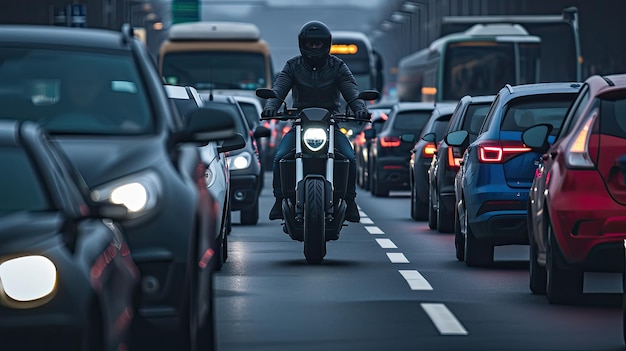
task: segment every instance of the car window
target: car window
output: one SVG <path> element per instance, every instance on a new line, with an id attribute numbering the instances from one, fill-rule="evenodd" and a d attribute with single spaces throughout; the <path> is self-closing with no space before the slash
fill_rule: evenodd
<path id="1" fill-rule="evenodd" d="M 0 159 L 2 159 L 3 167 L 11 171 L 0 172 L 0 209 L 0 216 L 21 211 L 41 211 L 51 209 L 51 201 L 48 197 L 45 188 L 42 184 L 42 180 L 37 177 L 37 173 L 32 163 L 23 149 L 8 147 L 0 147 Z"/>
<path id="2" fill-rule="evenodd" d="M 495 99 L 493 103 L 492 103 L 486 116 L 485 119 L 481 125 L 479 132 L 478 130 L 478 135 L 479 135 L 485 132 L 488 128 L 488 127 L 491 123 L 491 121 L 494 117 L 496 115 L 497 109 L 501 95 L 499 94 L 498 94 Z"/>
<path id="3" fill-rule="evenodd" d="M 398 112 L 394 119 L 393 126 L 394 129 L 415 130 L 419 130 L 421 131 L 428 121 L 432 112 L 430 111 L 412 111 L 404 111 Z"/>
<path id="4" fill-rule="evenodd" d="M 254 104 L 245 102 L 239 101 L 239 104 L 243 112 L 246 117 L 249 126 L 253 127 L 259 124 L 260 122 L 260 115 L 255 105 Z"/>
<path id="5" fill-rule="evenodd" d="M 517 131 L 521 132 L 535 125 L 545 123 L 553 125 L 552 135 L 556 135 L 560 128 L 566 113 L 576 94 L 550 94 L 548 95 L 522 97 L 510 101 L 507 105 L 501 125 L 500 131 Z"/>
<path id="6" fill-rule="evenodd" d="M 484 104 L 470 104 L 467 109 L 465 115 L 461 129 L 466 130 L 471 134 L 478 135 L 483 122 L 489 109 L 492 104 L 486 103 Z"/>
<path id="7" fill-rule="evenodd" d="M 0 52 L 0 103 L 3 107 L 0 116 L 4 118 L 35 120 L 51 132 L 81 134 L 134 134 L 151 132 L 154 128 L 149 103 L 132 57 L 129 53 L 105 53 L 19 48 L 2 48 Z"/>
<path id="8" fill-rule="evenodd" d="M 626 139 L 626 92 L 617 92 L 603 95 L 600 99 L 600 133 L 604 135 L 609 135 L 624 139 Z"/>
<path id="9" fill-rule="evenodd" d="M 564 135 L 568 134 L 571 128 L 579 118 L 586 107 L 590 98 L 588 88 L 586 85 L 570 108 L 568 115 L 565 120 L 564 124 L 560 132 L 560 134 Z"/>

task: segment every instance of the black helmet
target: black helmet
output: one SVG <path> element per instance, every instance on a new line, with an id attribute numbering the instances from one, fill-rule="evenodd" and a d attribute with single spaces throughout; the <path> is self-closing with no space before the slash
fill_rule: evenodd
<path id="1" fill-rule="evenodd" d="M 305 61 L 310 65 L 316 67 L 323 65 L 330 52 L 331 40 L 331 33 L 327 26 L 323 23 L 318 21 L 311 21 L 304 24 L 299 33 L 298 38 L 300 52 Z"/>

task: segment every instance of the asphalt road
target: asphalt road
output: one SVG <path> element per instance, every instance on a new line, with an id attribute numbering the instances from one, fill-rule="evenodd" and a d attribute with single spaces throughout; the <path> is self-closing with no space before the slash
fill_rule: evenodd
<path id="1" fill-rule="evenodd" d="M 528 285 L 528 249 L 524 246 L 496 247 L 494 266 L 489 268 L 471 268 L 455 260 L 453 235 L 429 230 L 427 223 L 410 220 L 408 193 L 398 192 L 387 198 L 375 198 L 360 189 L 357 201 L 362 211 L 362 223 L 348 225 L 342 231 L 339 240 L 327 243 L 327 255 L 322 265 L 308 265 L 304 259 L 302 243 L 292 240 L 282 232 L 280 221 L 269 221 L 266 216 L 273 201 L 271 194 L 271 178 L 268 174 L 262 195 L 260 220 L 257 226 L 238 226 L 238 213 L 233 213 L 233 230 L 229 237 L 229 259 L 215 276 L 216 327 L 218 351 L 369 350 L 544 350 L 548 351 L 571 350 L 623 350 L 620 276 L 612 274 L 585 274 L 585 301 L 579 306 L 551 306 L 544 296 L 531 294 Z"/>

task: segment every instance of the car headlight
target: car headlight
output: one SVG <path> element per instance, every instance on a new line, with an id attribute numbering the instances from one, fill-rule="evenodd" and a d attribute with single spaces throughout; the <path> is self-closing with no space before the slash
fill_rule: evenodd
<path id="1" fill-rule="evenodd" d="M 305 144 L 310 150 L 315 152 L 321 150 L 324 146 L 327 140 L 327 134 L 324 128 L 309 128 L 305 130 L 303 138 Z"/>
<path id="2" fill-rule="evenodd" d="M 160 195 L 162 191 L 160 179 L 156 173 L 152 171 L 140 172 L 142 173 L 133 174 L 98 187 L 91 191 L 91 199 L 97 202 L 108 201 L 112 203 L 124 205 L 128 210 L 128 214 L 130 218 L 135 218 L 145 214 L 156 207 Z"/>
<path id="3" fill-rule="evenodd" d="M 245 169 L 249 167 L 250 167 L 252 158 L 251 154 L 248 152 L 242 152 L 242 153 L 231 156 L 228 157 L 228 161 L 229 169 L 232 170 L 238 170 Z"/>
<path id="4" fill-rule="evenodd" d="M 32 255 L 9 259 L 0 264 L 0 301 L 9 306 L 19 308 L 27 308 L 39 306 L 49 301 L 53 296 L 56 288 L 57 272 L 56 267 L 52 261 L 46 257 L 38 255 Z"/>
<path id="5" fill-rule="evenodd" d="M 205 169 L 205 179 L 207 187 L 208 188 L 209 188 L 215 183 L 217 176 L 215 168 L 217 168 L 216 163 L 217 162 L 212 162 L 212 163 L 208 165 Z"/>

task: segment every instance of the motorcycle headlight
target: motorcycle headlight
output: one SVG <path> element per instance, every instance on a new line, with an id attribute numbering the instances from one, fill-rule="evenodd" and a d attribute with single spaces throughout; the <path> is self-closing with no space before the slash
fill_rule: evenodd
<path id="1" fill-rule="evenodd" d="M 91 192 L 91 198 L 97 202 L 108 201 L 115 204 L 123 204 L 128 210 L 129 218 L 135 218 L 145 214 L 156 207 L 161 191 L 161 183 L 157 174 L 152 171 L 147 171 L 141 173 L 133 174 L 98 187 Z"/>
<path id="2" fill-rule="evenodd" d="M 46 257 L 38 255 L 33 255 L 9 259 L 9 260 L 0 263 L 0 301 L 9 306 L 19 308 L 25 308 L 38 306 L 47 302 L 52 298 L 56 288 L 57 272 L 56 267 L 52 261 Z"/>
<path id="3" fill-rule="evenodd" d="M 251 154 L 248 152 L 243 152 L 239 154 L 238 154 L 228 157 L 228 161 L 229 169 L 232 170 L 236 170 L 245 169 L 249 167 L 250 167 L 252 158 Z"/>
<path id="4" fill-rule="evenodd" d="M 322 128 L 309 128 L 305 130 L 303 138 L 305 144 L 310 150 L 315 152 L 321 150 L 324 146 L 327 140 L 327 135 L 326 131 Z"/>

